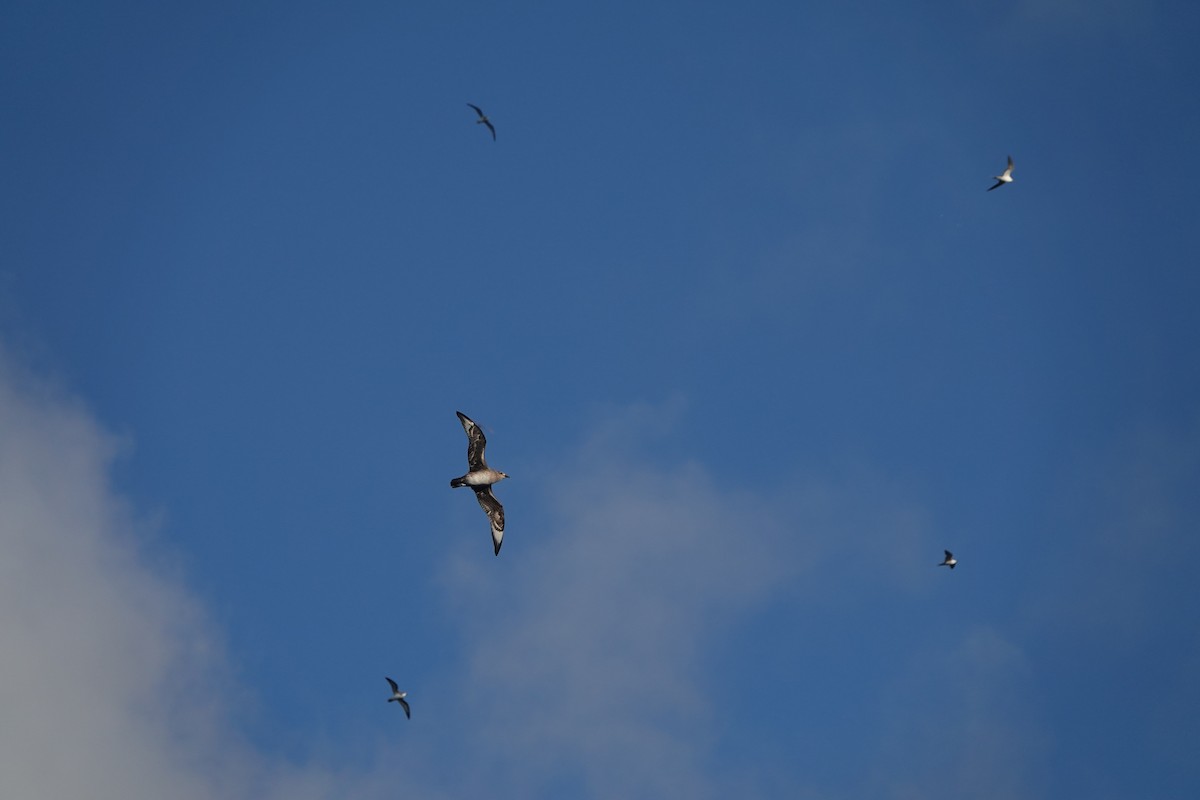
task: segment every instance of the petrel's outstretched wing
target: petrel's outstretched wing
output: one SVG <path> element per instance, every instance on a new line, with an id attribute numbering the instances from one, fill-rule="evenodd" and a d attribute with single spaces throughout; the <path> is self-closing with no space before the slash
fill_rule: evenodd
<path id="1" fill-rule="evenodd" d="M 389 677 L 385 677 L 385 681 L 386 680 L 390 686 L 394 694 L 399 692 L 399 689 L 397 683 Z"/>
<path id="2" fill-rule="evenodd" d="M 398 701 L 402 707 L 405 713 L 407 719 L 411 719 L 410 707 L 408 702 L 405 699 L 401 698 Z"/>
<path id="3" fill-rule="evenodd" d="M 953 556 L 951 552 L 952 551 L 944 550 L 945 558 L 946 561 L 952 560 Z"/>
<path id="4" fill-rule="evenodd" d="M 1004 185 L 1006 183 L 1003 181 L 997 181 L 997 183 L 989 188 L 987 191 L 991 191 Z"/>
<path id="5" fill-rule="evenodd" d="M 478 116 L 477 123 L 483 123 L 490 131 L 495 142 L 496 139 L 496 132 L 494 127 L 485 113 L 477 106 L 471 103 L 467 103 L 468 106 L 475 110 Z"/>
<path id="6" fill-rule="evenodd" d="M 469 441 L 467 454 L 469 473 L 487 469 L 485 458 L 486 439 L 480 427 L 464 414 L 456 411 Z"/>
<path id="7" fill-rule="evenodd" d="M 494 553 L 498 555 L 502 543 L 505 524 L 503 507 L 495 497 L 489 484 L 481 486 L 473 486 L 478 502 L 489 518 L 491 525 L 491 530 L 494 546 Z"/>
<path id="8" fill-rule="evenodd" d="M 1011 177 L 1011 174 L 1014 168 L 1014 162 L 1010 154 L 1007 159 L 1007 168 L 1003 174 L 1006 176 Z"/>

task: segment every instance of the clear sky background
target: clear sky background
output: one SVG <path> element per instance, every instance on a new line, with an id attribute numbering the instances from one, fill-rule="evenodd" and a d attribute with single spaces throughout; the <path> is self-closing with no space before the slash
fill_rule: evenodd
<path id="1" fill-rule="evenodd" d="M 4 4 L 0 34 L 0 681 L 0 794 L 16 798 L 897 798 L 1180 798 L 1200 795 L 1200 591 L 1195 580 L 1200 470 L 1196 157 L 1200 133 L 1200 13 L 1194 3 L 1141 1 L 620 3 L 15 2 Z M 473 495 L 447 486 L 466 467 L 459 409 L 484 426 L 509 524 L 499 558 Z M 412 720 L 387 703 L 386 674 L 410 692 Z M 986 192 L 1010 153 L 1014 184 Z M 475 124 L 469 101 L 489 112 L 499 137 Z M 947 547 L 961 560 L 954 572 L 936 566 Z"/>

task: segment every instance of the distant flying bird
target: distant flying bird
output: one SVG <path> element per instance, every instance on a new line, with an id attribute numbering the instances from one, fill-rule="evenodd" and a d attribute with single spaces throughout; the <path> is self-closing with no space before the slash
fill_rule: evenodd
<path id="1" fill-rule="evenodd" d="M 475 124 L 484 124 L 490 130 L 494 140 L 496 139 L 496 131 L 489 119 L 479 107 L 467 102 L 467 105 L 476 111 L 478 118 Z"/>
<path id="2" fill-rule="evenodd" d="M 945 558 L 938 566 L 949 566 L 952 570 L 956 566 L 957 562 L 950 550 L 944 550 Z"/>
<path id="3" fill-rule="evenodd" d="M 400 691 L 396 682 L 389 677 L 385 677 L 393 692 L 393 696 L 389 698 L 387 702 L 391 702 L 395 701 L 399 703 L 403 709 L 407 718 L 411 719 L 410 707 L 405 698 L 407 693 Z"/>
<path id="4" fill-rule="evenodd" d="M 1012 157 L 1008 155 L 1007 167 L 1001 175 L 994 176 L 997 183 L 989 188 L 987 191 L 991 191 L 1005 184 L 1013 182 L 1012 174 L 1014 165 Z"/>
<path id="5" fill-rule="evenodd" d="M 450 487 L 470 486 L 474 491 L 478 501 L 490 520 L 495 555 L 499 554 L 503 537 L 505 524 L 503 507 L 493 494 L 491 485 L 508 477 L 508 474 L 491 469 L 487 466 L 484 455 L 486 444 L 485 436 L 479 426 L 461 412 L 456 412 L 468 437 L 468 446 L 467 457 L 469 470 L 465 475 L 451 480 Z"/>

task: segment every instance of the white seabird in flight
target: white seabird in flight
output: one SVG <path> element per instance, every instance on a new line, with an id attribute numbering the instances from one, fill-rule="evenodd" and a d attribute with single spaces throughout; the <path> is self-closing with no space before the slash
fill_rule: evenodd
<path id="1" fill-rule="evenodd" d="M 1014 166 L 1012 157 L 1008 155 L 1007 167 L 1001 175 L 994 176 L 997 183 L 989 188 L 987 191 L 991 191 L 1005 184 L 1013 182 L 1012 174 Z"/>
<path id="2" fill-rule="evenodd" d="M 467 105 L 476 111 L 478 118 L 475 124 L 484 124 L 490 130 L 495 142 L 496 139 L 496 131 L 489 119 L 479 107 L 467 102 Z"/>
<path id="3" fill-rule="evenodd" d="M 474 491 L 478 501 L 490 520 L 495 555 L 499 554 L 504 532 L 504 509 L 492 492 L 492 485 L 508 477 L 506 473 L 491 469 L 487 466 L 484 455 L 486 444 L 485 436 L 479 426 L 461 412 L 456 412 L 469 439 L 467 457 L 469 470 L 465 475 L 451 480 L 450 487 L 470 486 Z"/>
<path id="4" fill-rule="evenodd" d="M 949 566 L 952 570 L 956 566 L 957 562 L 950 550 L 944 550 L 945 556 L 944 560 L 938 566 Z"/>
<path id="5" fill-rule="evenodd" d="M 393 696 L 389 698 L 387 702 L 391 702 L 396 701 L 401 705 L 407 718 L 411 719 L 410 707 L 405 698 L 407 693 L 400 691 L 396 682 L 389 677 L 385 677 L 393 692 Z"/>

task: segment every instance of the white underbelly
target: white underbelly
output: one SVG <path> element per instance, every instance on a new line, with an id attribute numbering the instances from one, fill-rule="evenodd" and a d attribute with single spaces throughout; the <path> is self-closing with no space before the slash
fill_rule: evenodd
<path id="1" fill-rule="evenodd" d="M 470 473 L 465 476 L 465 483 L 472 486 L 493 484 L 501 480 L 503 476 L 498 472 L 491 469 L 486 469 Z"/>

